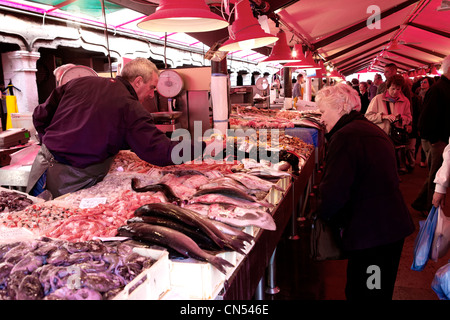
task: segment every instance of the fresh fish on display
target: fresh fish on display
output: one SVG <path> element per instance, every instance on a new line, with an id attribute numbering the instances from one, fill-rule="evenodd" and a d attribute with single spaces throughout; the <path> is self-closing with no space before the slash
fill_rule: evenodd
<path id="1" fill-rule="evenodd" d="M 142 206 L 135 210 L 135 216 L 159 216 L 177 220 L 175 221 L 180 221 L 186 224 L 197 227 L 210 237 L 220 248 L 226 247 L 234 250 L 242 254 L 245 244 L 240 239 L 234 238 L 222 232 L 208 219 L 193 211 L 168 203 L 150 203 Z"/>
<path id="2" fill-rule="evenodd" d="M 199 190 L 205 189 L 223 186 L 229 187 L 233 187 L 245 192 L 247 192 L 249 189 L 239 182 L 231 178 L 227 177 L 221 177 L 209 181 L 209 183 L 199 186 Z"/>
<path id="3" fill-rule="evenodd" d="M 290 173 L 282 171 L 275 170 L 270 168 L 261 168 L 259 169 L 253 169 L 247 172 L 247 174 L 248 174 L 259 177 L 266 180 L 271 180 L 278 181 L 280 178 L 293 176 Z"/>
<path id="4" fill-rule="evenodd" d="M 218 229 L 224 233 L 250 243 L 254 237 L 238 228 L 225 223 L 221 222 L 217 220 L 211 220 L 211 221 Z M 210 206 L 206 204 L 201 204 L 196 203 L 192 204 L 185 205 L 185 208 L 196 212 L 208 218 L 208 214 Z"/>
<path id="5" fill-rule="evenodd" d="M 180 232 L 169 228 L 145 223 L 134 223 L 123 226 L 118 229 L 119 235 L 132 237 L 135 240 L 146 241 L 176 250 L 179 253 L 183 255 L 197 260 L 209 262 L 221 272 L 226 274 L 226 267 L 234 267 L 231 263 L 217 256 L 208 253 L 201 249 L 192 239 Z"/>
<path id="6" fill-rule="evenodd" d="M 205 194 L 199 196 L 193 197 L 190 201 L 190 203 L 195 203 L 212 204 L 216 203 L 221 204 L 227 204 L 247 208 L 258 208 L 262 206 L 264 202 L 260 201 L 263 203 L 229 197 L 221 194 Z M 274 206 L 266 202 L 267 203 L 266 207 Z"/>
<path id="7" fill-rule="evenodd" d="M 234 179 L 238 181 L 250 189 L 257 189 L 262 190 L 268 192 L 272 187 L 281 191 L 284 191 L 284 189 L 275 183 L 268 181 L 265 180 L 256 176 L 240 173 L 231 173 L 233 174 L 229 174 L 226 176 Z"/>
<path id="8" fill-rule="evenodd" d="M 175 194 L 171 188 L 167 185 L 163 183 L 154 184 L 152 185 L 148 185 L 144 187 L 137 187 L 138 182 L 138 178 L 133 178 L 131 181 L 131 185 L 133 190 L 137 192 L 147 192 L 151 191 L 158 192 L 158 191 L 163 192 L 169 202 L 180 203 L 181 203 L 182 200 L 178 197 Z"/>
<path id="9" fill-rule="evenodd" d="M 266 201 L 259 201 L 254 197 L 250 195 L 247 193 L 235 188 L 231 187 L 224 186 L 222 187 L 217 187 L 207 188 L 200 190 L 194 194 L 194 197 L 196 197 L 208 194 L 217 194 L 222 195 L 233 198 L 246 201 L 255 202 L 263 206 L 267 207 L 271 207 L 274 205 L 272 205 Z"/>
<path id="10" fill-rule="evenodd" d="M 238 181 L 229 177 L 220 177 L 222 178 L 215 179 L 210 181 L 210 183 L 203 185 L 199 187 L 200 190 L 218 187 L 229 187 L 238 189 L 250 195 L 255 197 L 258 200 L 262 200 L 267 196 L 268 192 L 256 189 L 250 189 L 248 188 Z"/>
<path id="11" fill-rule="evenodd" d="M 212 204 L 210 207 L 208 216 L 212 219 L 237 227 L 255 226 L 263 229 L 272 231 L 276 230 L 276 225 L 274 220 L 272 216 L 268 213 L 261 210 L 238 207 L 229 206 L 225 206 L 218 204 Z"/>
<path id="12" fill-rule="evenodd" d="M 294 121 L 295 125 L 303 126 L 304 127 L 310 127 L 314 128 L 321 129 L 323 128 L 321 123 L 315 119 L 313 118 L 302 118 Z"/>
<path id="13" fill-rule="evenodd" d="M 282 171 L 286 171 L 290 169 L 291 168 L 291 164 L 286 161 L 279 161 L 279 162 L 272 165 L 272 168 L 275 170 Z"/>
<path id="14" fill-rule="evenodd" d="M 187 187 L 196 189 L 208 183 L 209 183 L 210 179 L 207 177 L 203 175 L 194 175 L 192 176 L 191 176 L 183 182 L 183 185 Z"/>
<path id="15" fill-rule="evenodd" d="M 183 176 L 194 175 L 202 175 L 206 176 L 207 175 L 203 172 L 198 170 L 193 169 L 189 169 L 183 170 L 173 169 L 175 170 L 163 170 L 161 171 L 165 174 L 173 174 L 179 177 Z"/>
<path id="16" fill-rule="evenodd" d="M 127 219 L 127 224 L 138 223 L 145 223 L 162 226 L 178 231 L 184 234 L 189 237 L 196 242 L 199 247 L 205 250 L 214 251 L 224 251 L 216 245 L 211 239 L 200 230 L 191 226 L 181 223 L 171 219 L 167 219 L 160 217 L 144 216 L 139 217 L 134 217 L 128 220 Z"/>
<path id="17" fill-rule="evenodd" d="M 171 188 L 175 195 L 181 199 L 186 200 L 192 197 L 192 196 L 196 191 L 196 187 L 191 183 L 194 182 L 190 179 L 194 177 L 194 176 L 189 175 L 177 176 L 171 173 L 169 173 L 162 177 L 159 183 L 163 183 L 167 185 Z M 194 175 L 197 176 L 199 175 Z"/>

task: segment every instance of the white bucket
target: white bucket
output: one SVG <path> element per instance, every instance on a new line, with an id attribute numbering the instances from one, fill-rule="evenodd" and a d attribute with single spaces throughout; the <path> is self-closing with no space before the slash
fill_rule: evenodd
<path id="1" fill-rule="evenodd" d="M 15 128 L 23 128 L 27 129 L 30 133 L 30 139 L 37 141 L 37 134 L 33 124 L 32 115 L 32 113 L 11 113 L 11 119 L 12 127 Z"/>

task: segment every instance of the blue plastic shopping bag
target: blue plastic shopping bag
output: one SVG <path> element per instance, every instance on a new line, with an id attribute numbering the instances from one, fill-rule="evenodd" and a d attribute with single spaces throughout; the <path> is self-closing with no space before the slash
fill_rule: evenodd
<path id="1" fill-rule="evenodd" d="M 438 269 L 433 280 L 432 284 L 432 288 L 441 300 L 450 300 L 450 263 L 447 264 Z"/>
<path id="2" fill-rule="evenodd" d="M 431 248 L 433 241 L 437 222 L 438 212 L 437 208 L 433 206 L 425 222 L 421 226 L 420 224 L 420 229 L 416 239 L 415 244 L 413 262 L 411 269 L 415 271 L 422 271 L 427 263 L 430 256 Z"/>

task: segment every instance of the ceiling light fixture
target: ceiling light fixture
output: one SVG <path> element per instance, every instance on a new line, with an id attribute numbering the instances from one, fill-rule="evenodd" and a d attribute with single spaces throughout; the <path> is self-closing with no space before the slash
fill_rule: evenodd
<path id="1" fill-rule="evenodd" d="M 440 72 L 439 74 L 435 66 L 433 65 L 430 69 L 429 75 L 432 76 L 441 76 Z"/>
<path id="2" fill-rule="evenodd" d="M 161 32 L 200 32 L 217 30 L 228 26 L 229 24 L 225 19 L 211 12 L 205 0 L 161 0 L 159 5 L 155 12 L 145 18 L 137 24 L 139 28 L 152 31 Z"/>
<path id="3" fill-rule="evenodd" d="M 254 17 L 248 0 L 241 0 L 236 3 L 235 8 L 235 20 L 229 29 L 230 38 L 219 48 L 219 51 L 235 51 L 244 49 L 245 50 L 262 47 L 276 42 L 278 38 L 264 31 L 256 18 Z"/>
<path id="4" fill-rule="evenodd" d="M 292 62 L 284 64 L 285 67 L 295 67 L 301 69 L 317 69 L 315 70 L 321 69 L 321 67 L 317 65 L 313 59 L 313 53 L 310 51 L 306 51 L 303 57 L 305 58 L 300 61 Z"/>
<path id="5" fill-rule="evenodd" d="M 277 35 L 278 39 L 272 49 L 271 53 L 269 57 L 261 61 L 260 63 L 265 63 L 269 62 L 274 63 L 280 63 L 280 64 L 289 62 L 298 61 L 299 58 L 293 58 L 292 55 L 291 49 L 287 43 L 286 34 L 281 28 Z"/>
<path id="6" fill-rule="evenodd" d="M 388 49 L 390 51 L 396 51 L 400 50 L 399 44 L 397 40 L 393 40 L 390 45 Z"/>

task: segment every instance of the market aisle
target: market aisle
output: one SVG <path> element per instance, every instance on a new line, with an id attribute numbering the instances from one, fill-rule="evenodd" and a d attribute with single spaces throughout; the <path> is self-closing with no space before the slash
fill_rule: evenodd
<path id="1" fill-rule="evenodd" d="M 346 261 L 336 261 L 314 262 L 309 257 L 309 222 L 299 222 L 299 240 L 290 240 L 288 234 L 284 235 L 277 249 L 277 263 L 276 267 L 277 275 L 277 285 L 281 290 L 277 295 L 266 294 L 265 298 L 269 300 L 345 300 L 344 290 L 346 278 Z M 431 288 L 431 283 L 437 270 L 448 262 L 450 258 L 450 252 L 443 258 L 436 262 L 430 260 L 423 271 L 419 272 L 411 270 L 413 255 L 414 242 L 419 229 L 419 221 L 425 219 L 420 213 L 411 208 L 410 204 L 414 200 L 422 185 L 429 169 L 417 167 L 411 174 L 401 176 L 401 189 L 416 226 L 415 232 L 406 239 L 400 264 L 393 300 L 438 300 L 437 296 Z M 448 207 L 446 213 L 450 217 Z M 450 199 L 446 202 L 450 203 Z"/>

